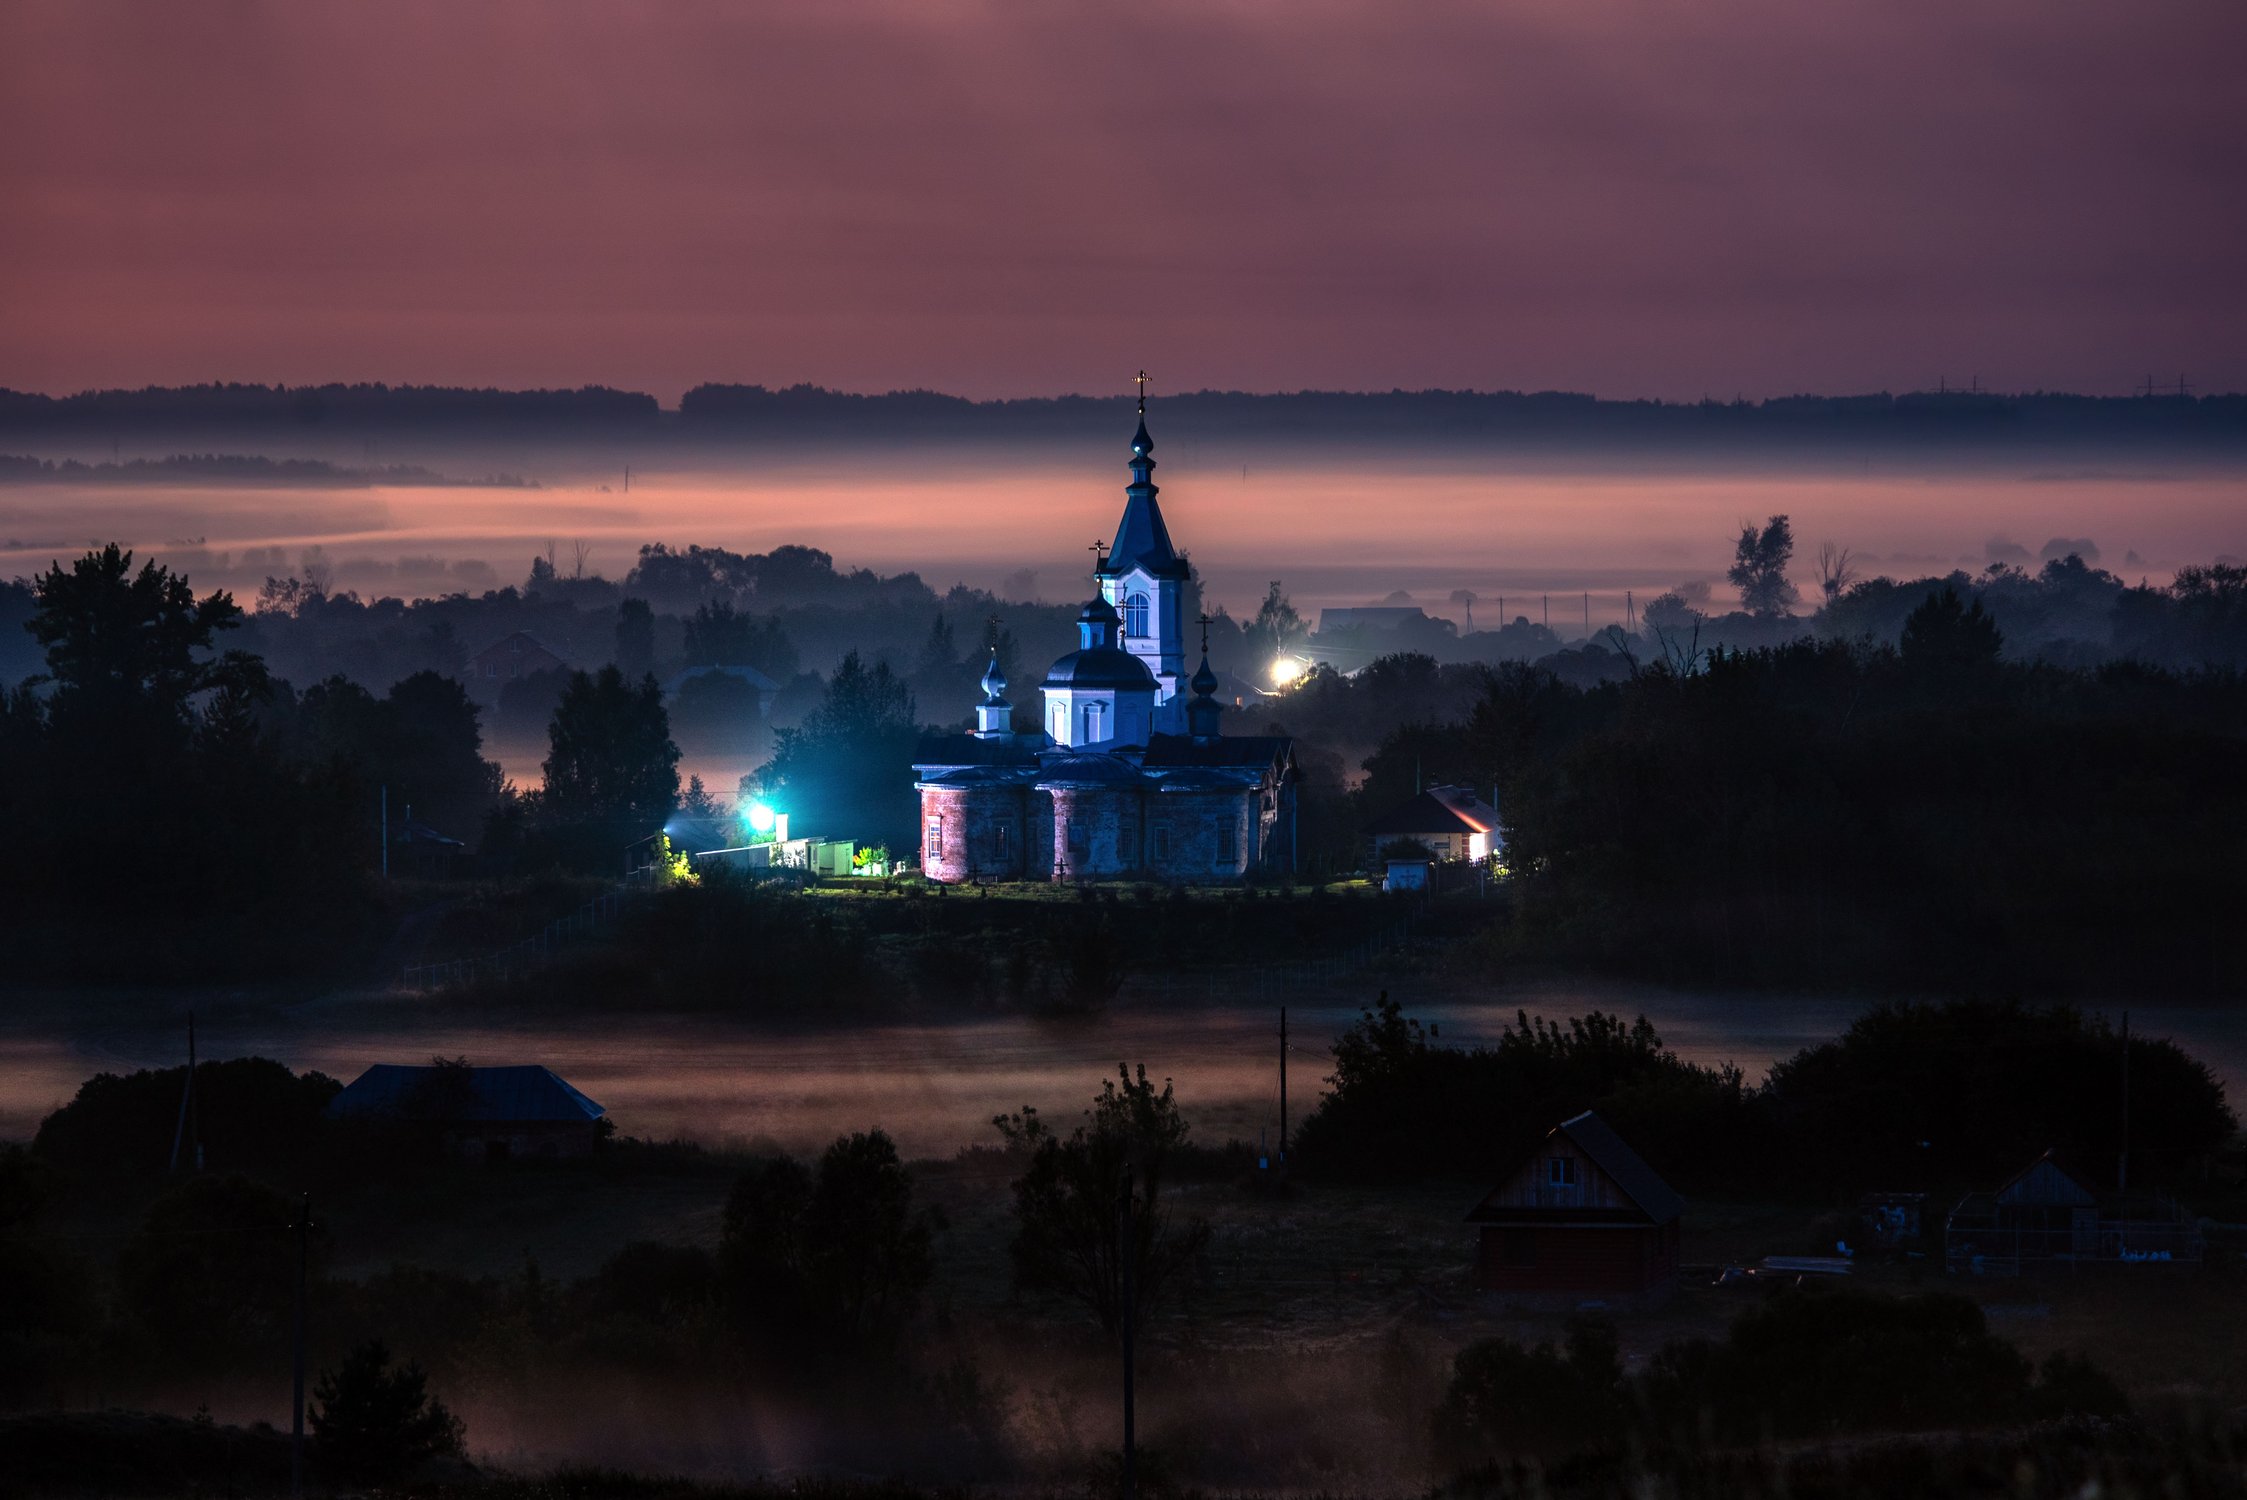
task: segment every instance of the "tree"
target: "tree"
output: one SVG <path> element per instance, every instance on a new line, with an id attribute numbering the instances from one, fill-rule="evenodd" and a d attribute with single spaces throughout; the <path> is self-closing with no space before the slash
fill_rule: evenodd
<path id="1" fill-rule="evenodd" d="M 793 832 L 900 846 L 912 846 L 917 807 L 910 770 L 919 736 L 913 695 L 884 662 L 869 667 L 854 650 L 840 663 L 819 704 L 800 726 L 778 730 L 774 758 L 757 774 L 755 790 L 791 816 Z"/>
<path id="2" fill-rule="evenodd" d="M 1267 595 L 1260 604 L 1252 626 L 1254 633 L 1270 655 L 1282 655 L 1299 647 L 1307 637 L 1308 630 L 1302 618 L 1283 591 L 1281 580 L 1271 580 Z"/>
<path id="3" fill-rule="evenodd" d="M 1119 1078 L 1105 1081 L 1085 1118 L 1066 1139 L 1052 1132 L 1033 1107 L 993 1119 L 1011 1149 L 1028 1155 L 1027 1167 L 1014 1184 L 1016 1231 L 1010 1250 L 1017 1289 L 1058 1295 L 1085 1305 L 1111 1339 L 1119 1336 L 1123 1237 L 1118 1219 L 1127 1172 L 1130 1178 L 1131 1255 L 1136 1306 L 1150 1307 L 1205 1249 L 1210 1229 L 1200 1218 L 1175 1227 L 1161 1198 L 1166 1168 L 1189 1135 L 1167 1080 L 1158 1092 L 1141 1064 L 1136 1071 L 1119 1064 Z"/>
<path id="4" fill-rule="evenodd" d="M 551 751 L 543 765 L 549 811 L 565 820 L 604 823 L 620 833 L 659 826 L 673 811 L 679 788 L 677 746 L 672 742 L 660 687 L 651 676 L 633 686 L 613 664 L 594 674 L 574 672 L 568 680 L 550 726 Z"/>
<path id="5" fill-rule="evenodd" d="M 58 562 L 35 581 L 37 608 L 26 627 L 45 651 L 49 678 L 55 683 L 58 713 L 85 703 L 98 709 L 139 708 L 181 723 L 196 696 L 229 683 L 263 683 L 263 669 L 255 658 L 239 652 L 209 659 L 218 631 L 239 627 L 243 613 L 224 590 L 197 599 L 186 577 L 148 560 L 134 575 L 131 554 L 114 543 L 76 559 L 67 573 Z"/>
<path id="6" fill-rule="evenodd" d="M 337 1369 L 322 1373 L 317 1382 L 309 1418 L 322 1467 L 335 1479 L 377 1483 L 401 1479 L 433 1458 L 459 1455 L 463 1448 L 463 1425 L 453 1412 L 428 1393 L 425 1372 L 412 1361 L 392 1370 L 389 1350 L 377 1340 L 357 1345 Z"/>
<path id="7" fill-rule="evenodd" d="M 1856 580 L 1856 572 L 1851 549 L 1831 542 L 1820 543 L 1818 563 L 1820 589 L 1823 602 L 1829 606 L 1845 594 Z"/>
<path id="8" fill-rule="evenodd" d="M 877 1353 L 894 1348 L 917 1309 L 933 1270 L 932 1240 L 943 1221 L 933 1209 L 914 1207 L 911 1178 L 888 1135 L 878 1130 L 839 1138 L 823 1152 L 814 1171 L 785 1156 L 761 1162 L 739 1178 L 726 1204 L 718 1261 L 720 1290 L 751 1353 L 764 1362 L 797 1366 L 827 1364 L 838 1356 Z"/>
<path id="9" fill-rule="evenodd" d="M 1800 595 L 1785 573 L 1792 557 L 1794 543 L 1788 516 L 1781 514 L 1770 517 L 1767 525 L 1759 530 L 1751 520 L 1743 522 L 1733 564 L 1726 577 L 1740 592 L 1744 610 L 1761 617 L 1778 617 L 1790 613 Z"/>
<path id="10" fill-rule="evenodd" d="M 650 605 L 643 599 L 627 598 L 620 602 L 614 633 L 614 663 L 628 679 L 636 680 L 653 672 L 655 661 L 654 616 Z"/>
<path id="11" fill-rule="evenodd" d="M 1906 618 L 1900 641 L 1900 654 L 1907 665 L 1940 670 L 1956 670 L 1987 666 L 1998 660 L 2004 640 L 1978 594 L 1968 606 L 1961 598 L 1955 586 L 1947 583 L 1938 591 L 1930 592 L 1925 601 Z"/>

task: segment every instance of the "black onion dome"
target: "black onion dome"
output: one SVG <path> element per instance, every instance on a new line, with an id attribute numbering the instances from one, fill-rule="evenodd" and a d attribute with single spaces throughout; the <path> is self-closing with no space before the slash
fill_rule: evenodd
<path id="1" fill-rule="evenodd" d="M 1205 655 L 1199 667 L 1188 684 L 1195 695 L 1203 697 L 1209 697 L 1215 694 L 1220 684 L 1209 663 Z"/>

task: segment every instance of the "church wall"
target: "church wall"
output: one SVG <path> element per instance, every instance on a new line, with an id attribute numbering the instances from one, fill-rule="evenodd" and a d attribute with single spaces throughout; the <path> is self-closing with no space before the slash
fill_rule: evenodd
<path id="1" fill-rule="evenodd" d="M 1190 883 L 1212 879 L 1236 879 L 1243 874 L 1253 853 L 1248 812 L 1250 791 L 1179 792 L 1161 793 L 1149 799 L 1146 843 L 1149 873 L 1158 878 Z M 1229 824 L 1232 830 L 1230 859 L 1226 857 L 1223 830 Z M 1168 857 L 1162 854 L 1163 836 L 1157 830 L 1167 826 Z"/>
<path id="2" fill-rule="evenodd" d="M 1065 878 L 1106 878 L 1135 872 L 1140 868 L 1141 794 L 1136 789 L 1100 788 L 1058 788 L 1051 792 L 1053 811 L 1053 858 Z"/>
<path id="3" fill-rule="evenodd" d="M 1029 816 L 1024 789 L 1013 787 L 979 787 L 975 788 L 929 788 L 922 791 L 923 868 L 930 878 L 947 881 L 1024 879 L 1026 839 L 1035 836 L 1035 819 Z M 941 819 L 941 851 L 931 844 Z"/>

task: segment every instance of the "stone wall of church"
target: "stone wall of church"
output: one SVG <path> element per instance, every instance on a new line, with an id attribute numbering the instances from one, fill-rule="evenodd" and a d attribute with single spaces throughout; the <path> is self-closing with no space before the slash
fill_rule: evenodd
<path id="1" fill-rule="evenodd" d="M 1061 878 L 1110 878 L 1139 871 L 1140 804 L 1144 795 L 1135 788 L 1054 788 L 1051 797 L 1054 872 Z"/>
<path id="2" fill-rule="evenodd" d="M 1026 849 L 1032 850 L 1032 863 L 1039 852 L 1025 841 L 1036 836 L 1036 819 L 1030 816 L 1024 789 L 1012 787 L 978 787 L 974 788 L 928 788 L 921 791 L 923 871 L 931 878 L 949 882 L 976 880 L 1017 880 L 1025 878 Z M 1035 870 L 1031 878 L 1042 878 L 1044 870 Z"/>
<path id="3" fill-rule="evenodd" d="M 1249 837 L 1249 790 L 1163 792 L 1149 799 L 1146 867 L 1153 878 L 1189 883 L 1218 879 L 1238 879 L 1247 868 L 1254 848 Z"/>

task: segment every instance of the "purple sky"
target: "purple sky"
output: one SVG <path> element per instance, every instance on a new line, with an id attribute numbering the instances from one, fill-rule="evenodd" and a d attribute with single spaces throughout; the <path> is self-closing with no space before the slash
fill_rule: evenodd
<path id="1" fill-rule="evenodd" d="M 674 396 L 701 380 L 939 388 L 974 395 L 1123 390 L 1142 364 L 1166 387 L 1555 387 L 1669 397 L 1903 388 L 1949 380 L 2117 392 L 2152 374 L 2210 390 L 2247 387 L 2247 5 L 2231 0 L 1727 0 L 1481 4 L 790 4 L 121 4 L 0 0 L 0 385 L 44 390 L 213 380 L 618 384 Z"/>

